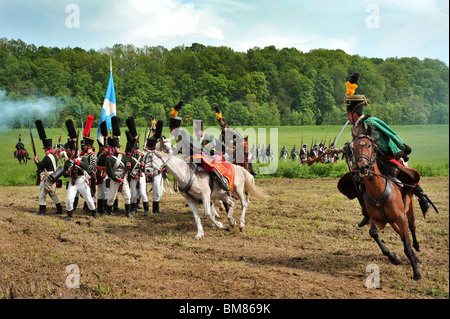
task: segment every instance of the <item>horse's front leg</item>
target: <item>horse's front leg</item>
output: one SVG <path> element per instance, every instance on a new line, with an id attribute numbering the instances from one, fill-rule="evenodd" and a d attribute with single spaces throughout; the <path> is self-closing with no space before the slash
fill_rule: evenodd
<path id="1" fill-rule="evenodd" d="M 214 225 L 220 229 L 224 229 L 224 225 L 220 222 L 215 220 L 215 214 L 211 212 L 211 203 L 210 196 L 207 196 L 207 194 L 202 194 L 202 201 L 204 205 L 205 212 L 205 216 L 211 220 Z"/>
<path id="2" fill-rule="evenodd" d="M 197 227 L 197 235 L 193 238 L 195 239 L 199 239 L 203 237 L 204 235 L 203 226 L 202 228 L 201 220 L 199 212 L 198 204 L 194 201 L 192 200 L 188 200 L 187 203 L 194 215 L 194 219 Z"/>
<path id="3" fill-rule="evenodd" d="M 379 231 L 375 223 L 372 223 L 369 233 L 370 235 L 375 241 L 379 246 L 383 254 L 384 255 L 388 257 L 391 262 L 395 265 L 399 265 L 401 262 L 401 257 L 394 253 L 391 253 L 389 250 L 383 243 L 379 237 Z"/>
<path id="4" fill-rule="evenodd" d="M 404 251 L 406 255 L 410 261 L 413 271 L 414 280 L 421 280 L 421 275 L 418 269 L 419 264 L 420 266 L 420 261 L 415 254 L 412 248 L 409 236 L 408 228 L 408 224 L 405 215 L 401 215 L 397 220 L 394 225 L 397 227 L 393 227 L 399 234 L 401 238 L 404 245 Z"/>

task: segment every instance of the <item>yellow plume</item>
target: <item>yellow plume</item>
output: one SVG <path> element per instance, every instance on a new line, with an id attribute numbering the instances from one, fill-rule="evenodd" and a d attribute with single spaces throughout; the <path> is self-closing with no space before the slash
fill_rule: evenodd
<path id="1" fill-rule="evenodd" d="M 354 94 L 356 89 L 359 86 L 355 83 L 353 84 L 347 81 L 346 83 L 347 89 L 347 95 L 352 95 Z"/>

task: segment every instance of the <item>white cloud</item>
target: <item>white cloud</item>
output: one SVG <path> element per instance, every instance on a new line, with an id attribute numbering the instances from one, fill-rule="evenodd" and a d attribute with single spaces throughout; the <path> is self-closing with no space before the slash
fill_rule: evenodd
<path id="1" fill-rule="evenodd" d="M 102 21 L 96 21 L 91 27 L 96 30 L 103 29 L 106 31 L 114 30 L 121 42 L 131 43 L 139 45 L 156 40 L 160 41 L 166 39 L 168 42 L 176 38 L 197 36 L 201 38 L 210 38 L 219 40 L 223 40 L 224 36 L 222 30 L 227 24 L 226 20 L 220 17 L 209 7 L 196 7 L 194 3 L 184 3 L 179 0 L 154 0 L 150 1 L 142 0 L 129 0 L 127 1 L 116 1 L 111 3 L 113 10 L 112 16 L 114 17 L 112 24 L 106 24 Z"/>

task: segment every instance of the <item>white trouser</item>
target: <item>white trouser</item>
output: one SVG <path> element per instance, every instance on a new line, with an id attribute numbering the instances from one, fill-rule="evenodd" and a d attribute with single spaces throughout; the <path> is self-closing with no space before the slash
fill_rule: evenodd
<path id="1" fill-rule="evenodd" d="M 130 182 L 131 202 L 131 203 L 135 204 L 140 195 L 140 197 L 143 202 L 148 202 L 148 199 L 146 189 L 146 177 L 143 173 L 139 180 L 139 188 L 138 186 L 137 188 L 138 180 L 132 178 Z M 136 173 L 139 174 L 139 172 Z"/>
<path id="2" fill-rule="evenodd" d="M 108 198 L 107 205 L 109 206 L 113 206 L 115 200 L 118 194 L 120 183 L 117 182 L 112 179 L 110 179 L 110 185 Z M 124 179 L 122 190 L 122 194 L 124 201 L 125 204 L 129 206 L 131 197 L 130 188 L 127 179 Z"/>
<path id="3" fill-rule="evenodd" d="M 47 179 L 49 178 L 41 178 L 41 180 L 39 190 L 39 204 L 45 206 L 46 204 L 46 195 L 48 194 L 52 200 L 55 205 L 60 203 L 60 201 L 56 193 L 56 183 L 52 183 Z M 48 172 L 47 175 L 51 174 L 53 172 Z"/>
<path id="4" fill-rule="evenodd" d="M 162 174 L 158 174 L 158 175 L 153 176 L 152 189 L 153 187 L 153 200 L 154 202 L 158 202 L 161 200 L 164 190 L 163 183 L 163 179 Z"/>
<path id="5" fill-rule="evenodd" d="M 108 180 L 108 179 L 107 175 L 103 180 L 102 183 L 97 185 L 97 198 L 103 200 L 107 200 L 109 195 L 109 188 L 106 187 L 106 180 Z"/>
<path id="6" fill-rule="evenodd" d="M 83 198 L 87 203 L 89 210 L 95 210 L 95 203 L 91 195 L 91 191 L 88 185 L 84 176 L 79 176 L 76 180 L 74 185 L 70 182 L 69 182 L 67 194 L 66 207 L 67 211 L 73 211 L 73 203 L 77 193 L 81 194 Z"/>

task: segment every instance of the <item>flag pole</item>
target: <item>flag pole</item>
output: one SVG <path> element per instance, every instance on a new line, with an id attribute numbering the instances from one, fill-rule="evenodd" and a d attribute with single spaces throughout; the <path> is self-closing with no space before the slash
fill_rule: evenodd
<path id="1" fill-rule="evenodd" d="M 110 71 L 112 74 L 112 52 L 109 53 L 110 57 Z"/>

